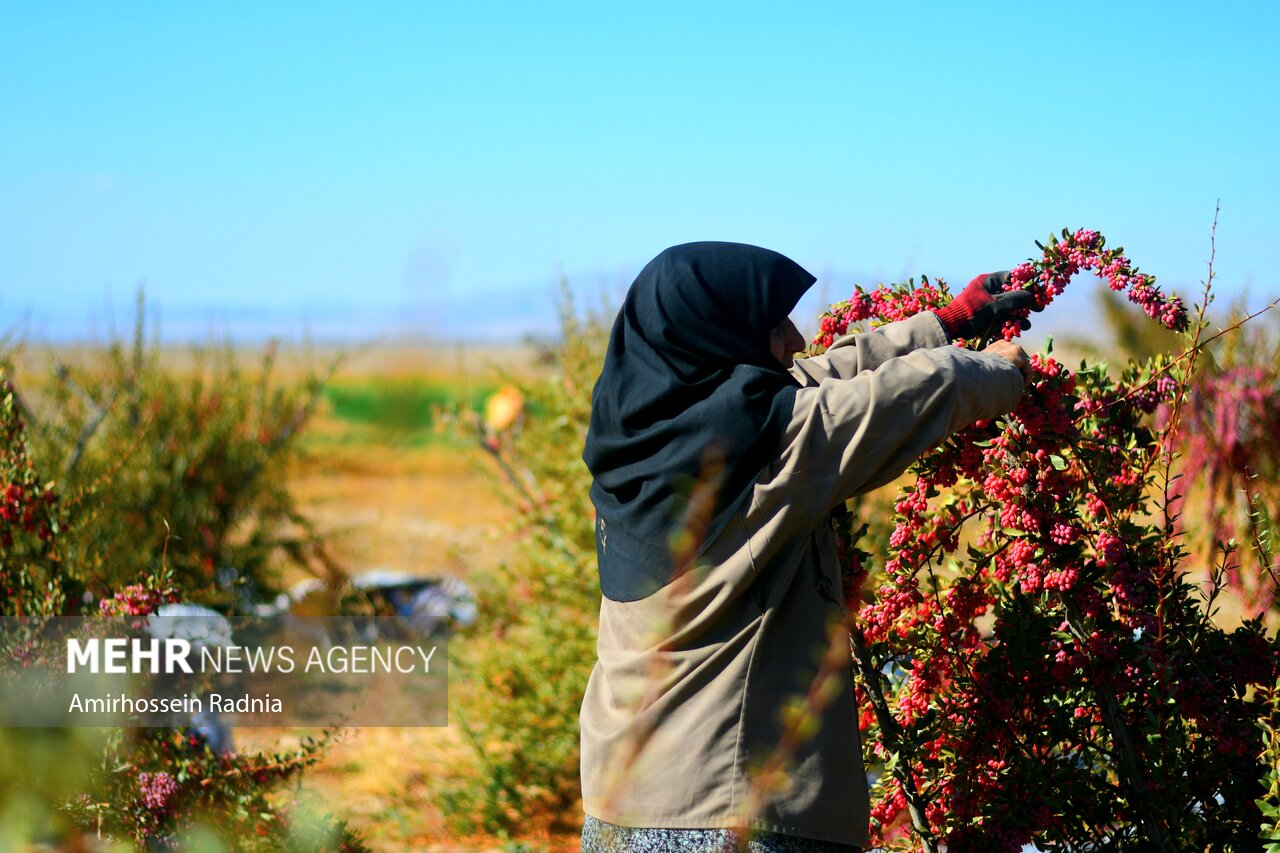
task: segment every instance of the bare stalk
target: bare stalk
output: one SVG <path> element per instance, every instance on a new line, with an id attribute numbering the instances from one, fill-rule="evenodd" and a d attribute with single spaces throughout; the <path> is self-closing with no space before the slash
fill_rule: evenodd
<path id="1" fill-rule="evenodd" d="M 103 423 L 119 395 L 118 390 L 103 406 L 99 407 L 93 404 L 94 414 L 82 429 L 64 468 L 64 479 L 69 479 L 77 466 L 89 442 L 96 433 Z"/>

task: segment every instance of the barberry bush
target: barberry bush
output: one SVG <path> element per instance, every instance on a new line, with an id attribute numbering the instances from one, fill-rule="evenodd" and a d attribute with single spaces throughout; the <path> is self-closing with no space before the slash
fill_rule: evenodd
<path id="1" fill-rule="evenodd" d="M 325 567 L 326 551 L 287 489 L 287 467 L 299 455 L 301 431 L 321 400 L 326 374 L 309 368 L 294 382 L 278 377 L 276 344 L 267 344 L 256 364 L 249 362 L 228 342 L 181 351 L 163 348 L 146 334 L 145 309 L 140 296 L 133 340 L 116 339 L 84 356 L 55 360 L 49 377 L 32 376 L 22 392 L 32 453 L 80 519 L 59 538 L 65 569 L 77 585 L 72 595 L 110 596 L 156 567 L 163 552 L 186 601 L 212 606 L 236 618 L 249 605 L 279 591 L 279 568 L 290 562 L 316 572 Z"/>
<path id="2" fill-rule="evenodd" d="M 282 476 L 318 385 L 278 388 L 266 372 L 247 378 L 228 360 L 220 370 L 196 370 L 184 376 L 166 369 L 139 333 L 131 353 L 115 344 L 98 363 L 61 371 L 43 393 L 22 394 L 13 382 L 11 365 L 0 371 L 0 654 L 11 665 L 57 662 L 64 650 L 40 630 L 58 616 L 76 616 L 118 635 L 140 631 L 143 619 L 164 603 L 182 601 L 212 604 L 232 616 L 241 610 L 243 580 L 268 585 L 275 564 L 307 531 L 280 530 L 296 519 Z M 286 787 L 321 756 L 333 733 L 306 739 L 294 750 L 216 751 L 194 723 L 183 729 L 0 729 L 0 849 L 28 849 L 34 843 L 73 849 L 108 843 L 115 849 L 284 850 L 360 850 L 360 842 L 343 824 L 314 809 L 294 808 Z M 218 571 L 236 569 L 230 583 L 218 584 Z"/>
<path id="3" fill-rule="evenodd" d="M 1199 419 L 1212 418 L 1215 403 L 1204 381 L 1224 361 L 1206 338 L 1205 301 L 1193 315 L 1094 231 L 1067 232 L 1042 244 L 1040 256 L 1018 267 L 1012 286 L 1030 288 L 1045 308 L 1081 270 L 1096 273 L 1177 346 L 1158 346 L 1117 370 L 1095 362 L 1070 371 L 1048 352 L 1036 356 L 1027 395 L 1014 413 L 956 434 L 912 468 L 907 489 L 886 503 L 880 493 L 854 499 L 843 541 L 864 742 L 873 779 L 875 843 L 896 849 L 1014 850 L 1031 841 L 1041 849 L 1254 849 L 1264 822 L 1265 778 L 1275 779 L 1275 739 L 1262 753 L 1256 728 L 1276 694 L 1276 645 L 1257 618 L 1226 631 L 1215 618 L 1233 566 L 1258 547 L 1245 536 L 1190 552 L 1180 508 Z M 520 517 L 521 558 L 499 570 L 485 590 L 481 634 L 461 648 L 453 711 L 472 748 L 470 760 L 441 783 L 442 802 L 454 828 L 504 833 L 576 822 L 577 729 L 573 714 L 594 655 L 592 640 L 597 603 L 586 474 L 577 456 L 589 414 L 590 389 L 602 357 L 608 324 L 568 314 L 560 343 L 548 350 L 550 374 L 509 394 L 502 417 L 457 421 L 474 430 Z M 895 321 L 951 300 L 946 282 L 926 280 L 856 292 L 822 317 L 814 353 L 857 326 Z M 536 417 L 511 417 L 522 406 Z"/>
<path id="4" fill-rule="evenodd" d="M 916 462 L 898 498 L 887 548 L 848 526 L 843 544 L 866 760 L 874 771 L 872 827 L 875 842 L 894 849 L 1017 850 L 1032 842 L 1041 850 L 1256 849 L 1263 820 L 1256 801 L 1266 790 L 1255 723 L 1267 718 L 1280 667 L 1276 643 L 1255 617 L 1228 631 L 1213 620 L 1221 582 L 1197 583 L 1206 567 L 1218 581 L 1235 559 L 1236 542 L 1221 542 L 1216 570 L 1191 562 L 1178 515 L 1180 459 L 1189 421 L 1213 417 L 1218 401 L 1193 384 L 1206 339 L 1208 287 L 1194 317 L 1093 230 L 1051 236 L 1037 257 L 1015 268 L 1010 286 L 1030 289 L 1043 308 L 1082 270 L 1092 270 L 1157 323 L 1184 336 L 1179 352 L 1130 364 L 1116 375 L 1086 362 L 1073 372 L 1046 352 L 1032 356 L 1027 392 L 1012 414 L 971 425 Z M 889 322 L 950 301 L 945 281 L 857 291 L 822 317 L 816 351 L 860 321 Z M 1016 320 L 1000 330 L 1007 340 L 1019 334 Z"/>

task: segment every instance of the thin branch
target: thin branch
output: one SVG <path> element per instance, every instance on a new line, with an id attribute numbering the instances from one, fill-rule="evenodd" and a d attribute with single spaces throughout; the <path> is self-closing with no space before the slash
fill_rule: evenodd
<path id="1" fill-rule="evenodd" d="M 898 757 L 892 772 L 899 783 L 906 800 L 913 828 L 927 853 L 938 853 L 937 841 L 926 819 L 925 804 L 910 773 L 914 758 L 903 739 L 903 730 L 892 714 L 880 685 L 881 673 L 875 665 L 860 628 L 851 624 L 849 633 L 851 650 L 858 667 L 862 682 L 872 706 L 886 744 Z"/>
<path id="2" fill-rule="evenodd" d="M 83 428 L 64 467 L 64 479 L 69 480 L 80 460 L 89 442 L 101 426 L 119 395 L 118 390 L 106 404 L 100 407 L 95 406 L 96 411 Z"/>

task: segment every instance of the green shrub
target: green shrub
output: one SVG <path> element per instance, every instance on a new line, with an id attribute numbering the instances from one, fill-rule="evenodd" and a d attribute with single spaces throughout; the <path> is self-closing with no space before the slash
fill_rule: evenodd
<path id="1" fill-rule="evenodd" d="M 302 559 L 314 540 L 302 524 L 285 484 L 285 467 L 321 384 L 315 376 L 288 388 L 270 382 L 274 352 L 268 352 L 257 375 L 244 376 L 229 351 L 195 354 L 195 365 L 187 374 L 166 370 L 139 330 L 130 351 L 116 343 L 99 362 L 59 370 L 43 395 L 23 396 L 0 371 L 0 616 L 22 618 L 0 625 L 0 657 L 51 663 L 61 650 L 38 629 L 58 614 L 121 620 L 111 633 L 117 635 L 162 603 L 182 599 L 235 609 L 256 586 L 267 587 L 278 549 Z M 293 810 L 281 790 L 323 754 L 329 734 L 288 751 L 217 754 L 195 730 L 96 728 L 0 729 L 0 849 L 30 849 L 32 844 L 55 845 L 57 849 L 362 850 L 360 842 L 342 823 L 304 809 Z"/>
<path id="2" fill-rule="evenodd" d="M 322 395 L 323 377 L 313 371 L 294 383 L 282 383 L 275 377 L 276 347 L 269 344 L 255 370 L 244 370 L 231 346 L 193 349 L 188 364 L 179 369 L 165 365 L 163 351 L 145 337 L 142 302 L 131 347 L 115 340 L 98 356 L 76 365 L 59 364 L 39 397 L 30 400 L 32 454 L 73 505 L 80 521 L 60 539 L 67 569 L 76 584 L 100 598 L 156 569 L 163 552 L 186 599 L 228 612 L 278 590 L 276 571 L 283 558 L 307 565 L 323 558 L 320 544 L 286 488 L 286 470 L 303 427 Z"/>
<path id="3" fill-rule="evenodd" d="M 475 417 L 459 419 L 477 433 L 482 446 L 499 467 L 503 493 L 512 501 L 519 519 L 511 535 L 521 540 L 520 558 L 492 572 L 478 584 L 482 618 L 475 631 L 452 643 L 451 722 L 460 726 L 471 749 L 468 764 L 456 768 L 440 790 L 440 801 L 452 828 L 460 832 L 523 833 L 536 829 L 565 830 L 579 825 L 578 711 L 595 654 L 595 637 L 599 600 L 594 544 L 594 515 L 589 496 L 590 477 L 580 457 L 590 414 L 590 393 L 603 358 L 608 328 L 598 315 L 579 320 L 567 295 L 562 308 L 561 337 L 543 353 L 551 372 L 541 380 L 517 382 L 527 416 L 499 432 Z"/>

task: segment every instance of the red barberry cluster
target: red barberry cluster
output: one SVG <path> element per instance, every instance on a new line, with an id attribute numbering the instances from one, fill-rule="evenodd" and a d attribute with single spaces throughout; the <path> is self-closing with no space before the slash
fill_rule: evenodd
<path id="1" fill-rule="evenodd" d="M 935 286 L 926 276 L 917 288 L 913 279 L 904 284 L 888 286 L 882 285 L 869 292 L 858 286 L 849 299 L 832 305 L 819 319 L 820 330 L 813 343 L 822 347 L 829 347 L 834 339 L 847 333 L 852 324 L 868 319 L 875 325 L 907 318 L 921 311 L 946 305 L 951 299 L 946 283 L 940 278 Z"/>
<path id="2" fill-rule="evenodd" d="M 0 546 L 11 547 L 18 529 L 29 534 L 35 534 L 41 542 L 48 543 L 52 540 L 54 527 L 50 522 L 48 510 L 56 501 L 56 495 L 51 485 L 40 487 L 30 483 L 11 482 L 0 487 Z"/>
<path id="3" fill-rule="evenodd" d="M 854 626 L 876 658 L 859 669 L 887 673 L 888 685 L 857 685 L 868 763 L 886 766 L 873 789 L 873 842 L 880 844 L 909 833 L 907 781 L 922 799 L 928 829 L 951 849 L 1016 850 L 1033 840 L 1068 848 L 1101 844 L 1121 826 L 1135 838 L 1148 838 L 1196 823 L 1223 838 L 1257 824 L 1253 795 L 1221 780 L 1257 777 L 1257 759 L 1249 747 L 1255 706 L 1280 673 L 1278 654 L 1255 621 L 1228 633 L 1205 619 L 1181 562 L 1184 554 L 1156 499 L 1155 469 L 1170 462 L 1168 437 L 1154 432 L 1152 412 L 1185 393 L 1186 376 L 1157 363 L 1129 369 L 1118 382 L 1101 367 L 1072 372 L 1047 355 L 1033 355 L 1026 395 L 1004 419 L 973 424 L 918 461 L 894 505 L 894 528 L 876 557 L 876 542 L 845 541 L 847 600 L 856 607 L 866 587 L 878 587 Z M 1128 286 L 1163 324 L 1177 328 L 1187 323 L 1181 304 L 1158 293 L 1094 232 L 1079 231 L 1046 249 L 1042 268 L 1061 271 L 1039 280 L 1045 305 L 1077 269 L 1097 268 L 1113 285 Z M 857 295 L 828 314 L 825 335 L 858 318 L 885 322 L 935 305 L 941 290 L 931 287 L 913 298 L 901 288 Z M 898 731 L 880 732 L 868 691 L 882 690 Z"/>
<path id="4" fill-rule="evenodd" d="M 143 804 L 148 811 L 157 816 L 163 815 L 169 808 L 175 795 L 179 789 L 178 783 L 167 771 L 143 772 L 138 775 L 138 788 Z"/>
<path id="5" fill-rule="evenodd" d="M 1079 271 L 1092 271 L 1105 280 L 1113 290 L 1126 292 L 1129 299 L 1166 327 L 1178 331 L 1185 330 L 1188 321 L 1185 307 L 1179 297 L 1166 297 L 1156 286 L 1154 277 L 1138 271 L 1123 254 L 1123 248 L 1105 249 L 1105 238 L 1095 230 L 1081 229 L 1073 232 L 1063 228 L 1061 241 L 1051 233 L 1048 245 L 1037 243 L 1043 253 L 1039 259 L 1029 259 L 1012 270 L 1008 290 L 1027 289 L 1035 295 L 1038 309 L 1049 305 Z M 878 287 L 868 292 L 858 285 L 849 299 L 833 304 L 819 319 L 819 331 L 812 343 L 819 347 L 830 347 L 835 339 L 847 333 L 852 324 L 867 320 L 873 326 L 906 318 L 923 310 L 942 307 L 952 299 L 944 279 L 932 284 L 925 276 L 918 288 L 911 279 L 905 284 Z M 1028 308 L 1007 321 L 1002 330 L 1003 337 L 1010 341 L 1021 333 L 1019 322 L 1030 315 Z"/>
<path id="6" fill-rule="evenodd" d="M 21 617 L 30 611 L 57 610 L 58 602 L 35 601 L 24 592 L 45 588 L 48 577 L 58 571 L 58 557 L 54 542 L 65 514 L 52 483 L 41 482 L 29 453 L 18 397 L 11 383 L 0 375 L 0 615 Z"/>
<path id="7" fill-rule="evenodd" d="M 110 598 L 104 598 L 98 602 L 101 614 L 110 617 L 133 617 L 132 625 L 139 628 L 142 623 L 141 617 L 149 616 L 164 604 L 176 602 L 181 598 L 175 589 L 167 586 L 159 589 L 141 583 L 127 586 L 113 594 Z"/>
<path id="8" fill-rule="evenodd" d="M 1154 277 L 1138 271 L 1123 253 L 1123 247 L 1106 250 L 1104 237 L 1095 230 L 1081 229 L 1073 232 L 1063 228 L 1061 242 L 1051 233 L 1048 245 L 1036 243 L 1042 250 L 1042 258 L 1025 261 L 1011 271 L 1009 289 L 1027 289 L 1035 295 L 1037 306 L 1043 308 L 1059 295 L 1074 275 L 1081 271 L 1092 271 L 1107 282 L 1112 290 L 1125 292 L 1130 301 L 1140 306 L 1151 317 L 1170 329 L 1181 331 L 1187 327 L 1187 314 L 1181 298 L 1167 297 L 1156 288 Z M 1029 310 L 1005 323 L 1003 334 L 1007 341 L 1021 333 L 1018 321 L 1029 315 Z"/>

